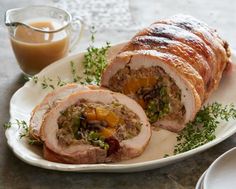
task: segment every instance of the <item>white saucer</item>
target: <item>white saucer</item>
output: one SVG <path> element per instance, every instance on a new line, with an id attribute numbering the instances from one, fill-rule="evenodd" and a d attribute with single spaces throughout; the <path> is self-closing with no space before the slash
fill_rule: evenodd
<path id="1" fill-rule="evenodd" d="M 226 152 L 215 160 L 208 169 L 205 175 L 203 186 L 204 189 L 235 189 L 236 187 L 236 147 L 235 147 L 230 150 Z"/>

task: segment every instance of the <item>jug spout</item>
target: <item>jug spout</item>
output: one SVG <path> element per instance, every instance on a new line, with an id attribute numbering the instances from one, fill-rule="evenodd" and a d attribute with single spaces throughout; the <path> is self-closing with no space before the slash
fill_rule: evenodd
<path id="1" fill-rule="evenodd" d="M 6 11 L 5 14 L 5 25 L 8 27 L 12 26 L 14 27 L 21 24 L 24 24 L 20 22 L 20 18 L 17 18 L 17 15 L 19 15 L 19 12 L 21 8 L 17 8 L 15 9 L 11 9 Z"/>

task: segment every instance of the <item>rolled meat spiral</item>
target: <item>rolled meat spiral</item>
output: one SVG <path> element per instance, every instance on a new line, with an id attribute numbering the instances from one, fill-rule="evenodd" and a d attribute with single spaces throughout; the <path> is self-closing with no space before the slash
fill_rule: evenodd
<path id="1" fill-rule="evenodd" d="M 136 157 L 142 154 L 151 137 L 151 127 L 145 114 L 141 107 L 133 100 L 122 94 L 116 93 L 106 90 L 98 89 L 75 92 L 62 100 L 48 112 L 44 118 L 41 128 L 40 137 L 43 142 L 44 146 L 43 154 L 45 159 L 56 162 L 75 164 L 92 163 L 115 162 Z"/>

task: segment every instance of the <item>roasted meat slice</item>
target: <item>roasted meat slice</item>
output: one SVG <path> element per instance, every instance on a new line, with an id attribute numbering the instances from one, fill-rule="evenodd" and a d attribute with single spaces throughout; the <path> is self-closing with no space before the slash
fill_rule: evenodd
<path id="1" fill-rule="evenodd" d="M 196 89 L 197 85 L 201 86 L 202 82 L 201 78 L 192 67 L 185 66 L 184 60 L 170 54 L 166 54 L 151 50 L 142 50 L 138 51 L 127 51 L 118 55 L 113 63 L 108 66 L 108 71 L 104 73 L 102 82 L 103 86 L 109 87 L 111 90 L 123 93 L 136 100 L 145 109 L 150 121 L 154 126 L 158 125 L 166 129 L 177 132 L 183 128 L 185 123 L 194 118 L 196 111 L 200 109 L 201 101 Z M 155 78 L 153 83 L 149 78 Z M 152 91 L 157 91 L 153 95 Z M 161 111 L 166 108 L 166 112 Z"/>
<path id="2" fill-rule="evenodd" d="M 44 158 L 48 160 L 64 163 L 73 163 L 77 164 L 86 163 L 93 163 L 114 162 L 132 158 L 141 155 L 149 141 L 151 134 L 151 130 L 150 125 L 143 109 L 133 100 L 122 94 L 100 89 L 101 90 L 89 90 L 77 92 L 74 93 L 60 101 L 57 105 L 53 107 L 45 117 L 41 129 L 41 138 L 44 144 Z"/>

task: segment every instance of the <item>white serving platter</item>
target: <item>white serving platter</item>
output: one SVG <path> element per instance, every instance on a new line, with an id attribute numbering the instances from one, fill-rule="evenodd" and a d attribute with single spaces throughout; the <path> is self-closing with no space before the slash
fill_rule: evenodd
<path id="1" fill-rule="evenodd" d="M 20 139 L 19 134 L 22 131 L 15 125 L 6 130 L 6 135 L 8 144 L 15 154 L 18 157 L 25 162 L 32 165 L 48 169 L 64 171 L 93 172 L 130 172 L 146 170 L 157 168 L 182 160 L 205 150 L 219 143 L 232 135 L 236 132 L 236 121 L 230 121 L 226 123 L 221 123 L 216 132 L 216 138 L 212 141 L 195 149 L 185 152 L 181 154 L 173 155 L 173 150 L 176 143 L 176 134 L 163 130 L 153 132 L 150 142 L 143 154 L 139 157 L 130 160 L 117 163 L 97 164 L 80 164 L 74 165 L 51 162 L 42 158 L 42 149 L 36 146 L 28 144 L 24 139 Z M 31 111 L 44 97 L 51 89 L 42 89 L 39 81 L 36 85 L 32 80 L 28 82 L 14 94 L 10 102 L 10 121 L 13 122 L 17 119 L 22 120 L 29 121 Z M 70 63 L 72 60 L 78 69 L 78 73 L 82 75 L 83 69 L 81 63 L 83 60 L 84 53 L 80 53 L 66 57 L 48 66 L 38 74 L 39 80 L 43 80 L 44 77 L 48 78 L 48 77 L 52 78 L 54 83 L 58 81 L 58 76 L 62 80 L 67 82 L 72 81 L 72 76 Z M 236 66 L 233 65 L 231 71 L 229 71 L 225 74 L 217 91 L 216 90 L 207 103 L 218 102 L 225 104 L 236 103 Z M 108 58 L 111 59 L 119 50 L 124 44 L 118 44 L 110 48 Z M 164 154 L 169 154 L 169 157 L 164 158 Z M 236 62 L 235 56 L 233 56 L 233 61 Z"/>

